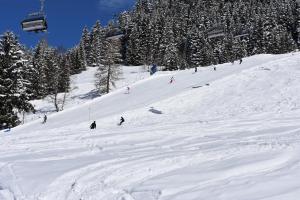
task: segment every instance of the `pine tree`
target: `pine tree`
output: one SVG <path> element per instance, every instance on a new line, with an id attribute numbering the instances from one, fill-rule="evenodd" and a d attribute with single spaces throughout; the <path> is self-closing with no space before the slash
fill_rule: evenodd
<path id="1" fill-rule="evenodd" d="M 91 56 L 92 66 L 99 66 L 100 64 L 101 57 L 101 53 L 102 43 L 104 42 L 105 38 L 105 31 L 102 27 L 100 23 L 100 21 L 97 21 L 92 30 L 91 39 Z"/>
<path id="2" fill-rule="evenodd" d="M 270 53 L 285 52 L 295 50 L 299 44 L 299 34 L 297 30 L 299 26 L 299 4 L 294 0 L 260 1 L 248 1 L 244 0 L 236 1 L 222 1 L 214 0 L 210 1 L 198 0 L 183 1 L 179 0 L 162 0 L 158 1 L 146 0 L 139 0 L 136 5 L 133 11 L 126 13 L 122 18 L 122 27 L 129 36 L 125 38 L 126 50 L 125 57 L 128 64 L 143 64 L 150 61 L 161 65 L 171 65 L 170 58 L 177 54 L 177 60 L 175 65 L 180 65 L 181 70 L 185 68 L 187 63 L 194 65 L 201 62 L 205 65 L 212 63 L 217 64 L 235 60 L 244 56 L 262 53 Z M 226 33 L 223 37 L 211 38 L 207 39 L 207 33 L 217 25 Z M 124 19 L 130 19 L 130 26 L 124 25 Z M 195 38 L 202 38 L 197 42 L 195 44 Z M 198 30 L 193 30 L 193 26 L 198 27 Z M 166 55 L 173 51 L 173 55 Z M 212 56 L 207 52 L 213 52 Z M 167 64 L 165 58 L 169 58 Z"/>
<path id="3" fill-rule="evenodd" d="M 91 44 L 91 37 L 89 31 L 87 27 L 84 27 L 83 31 L 82 32 L 82 36 L 80 42 L 80 46 L 84 49 L 80 51 L 85 51 L 80 53 L 85 56 L 84 60 L 85 59 L 87 65 L 90 66 L 92 65 Z"/>
<path id="4" fill-rule="evenodd" d="M 177 44 L 175 40 L 173 29 L 173 23 L 170 19 L 167 23 L 162 36 L 162 41 L 160 45 L 160 52 L 162 56 L 163 62 L 163 63 L 165 66 L 165 70 L 177 70 L 178 68 L 178 51 Z"/>
<path id="5" fill-rule="evenodd" d="M 17 112 L 28 112 L 33 110 L 32 106 L 29 102 L 29 96 L 26 94 L 29 83 L 24 77 L 24 72 L 25 68 L 24 63 L 24 53 L 21 49 L 21 47 L 16 36 L 11 32 L 5 32 L 0 41 L 0 102 L 1 106 L 0 111 L 0 129 L 2 129 L 17 126 L 20 122 L 17 115 Z"/>
<path id="6" fill-rule="evenodd" d="M 31 75 L 31 79 L 30 81 L 32 85 L 33 95 L 36 98 L 42 98 L 46 96 L 47 95 L 46 86 L 46 76 L 45 72 L 46 60 L 46 49 L 48 48 L 48 44 L 43 40 L 38 43 L 36 47 L 33 51 L 33 56 L 31 60 L 32 70 L 33 68 Z"/>

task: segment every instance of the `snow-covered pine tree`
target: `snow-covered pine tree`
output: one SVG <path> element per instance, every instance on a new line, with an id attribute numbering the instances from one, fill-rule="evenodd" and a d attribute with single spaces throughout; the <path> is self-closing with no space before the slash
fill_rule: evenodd
<path id="1" fill-rule="evenodd" d="M 92 65 L 91 50 L 91 38 L 90 33 L 87 27 L 84 27 L 83 31 L 82 32 L 81 41 L 80 39 L 80 44 L 83 48 L 84 50 L 85 59 L 88 66 L 91 66 Z"/>
<path id="2" fill-rule="evenodd" d="M 101 52 L 102 44 L 105 39 L 105 31 L 102 27 L 100 21 L 97 21 L 92 30 L 91 37 L 91 56 L 92 66 L 99 66 L 100 64 L 101 56 Z"/>
<path id="3" fill-rule="evenodd" d="M 166 23 L 166 25 L 163 32 L 162 39 L 160 45 L 160 54 L 162 55 L 163 65 L 165 66 L 165 70 L 177 70 L 178 68 L 178 50 L 174 35 L 173 28 L 173 22 L 170 18 Z"/>
<path id="4" fill-rule="evenodd" d="M 83 43 L 80 43 L 78 47 L 78 55 L 80 62 L 80 71 L 85 71 L 87 66 L 87 57 L 85 51 L 85 49 Z"/>
<path id="5" fill-rule="evenodd" d="M 23 70 L 25 70 L 24 64 L 26 63 L 23 52 L 16 36 L 11 32 L 7 32 L 0 38 L 0 105 L 1 103 L 0 112 L 0 129 L 3 129 L 12 127 L 17 126 L 20 122 L 17 115 L 18 112 L 28 112 L 33 110 L 32 106 L 29 102 L 29 98 L 27 94 L 27 89 L 29 82 L 23 78 L 24 75 Z"/>
<path id="6" fill-rule="evenodd" d="M 191 31 L 189 38 L 189 50 L 190 54 L 189 63 L 191 66 L 192 67 L 197 67 L 203 64 L 204 63 L 201 63 L 202 52 L 201 35 L 198 29 L 195 25 Z"/>
<path id="7" fill-rule="evenodd" d="M 24 65 L 24 70 L 22 70 L 23 74 L 24 75 L 22 75 L 25 80 L 28 81 L 27 91 L 26 92 L 30 100 L 35 99 L 36 99 L 34 92 L 33 84 L 36 78 L 35 76 L 34 78 L 35 70 L 32 63 L 33 57 L 33 51 L 32 49 L 28 49 L 24 46 L 21 47 L 21 48 L 24 54 L 23 53 Z"/>
<path id="8" fill-rule="evenodd" d="M 70 67 L 71 74 L 78 74 L 85 70 L 86 70 L 86 63 L 85 56 L 83 48 L 82 43 L 81 44 L 75 47 L 68 51 L 67 56 L 69 58 L 71 69 Z"/>
<path id="9" fill-rule="evenodd" d="M 51 94 L 59 92 L 58 91 L 58 87 L 59 67 L 58 56 L 56 50 L 53 48 L 50 47 L 46 49 L 45 64 L 45 70 L 46 84 L 46 88 L 47 94 Z"/>
<path id="10" fill-rule="evenodd" d="M 143 48 L 148 49 L 150 60 L 158 64 L 165 64 L 164 59 L 166 52 L 166 46 L 168 39 L 162 33 L 166 28 L 168 23 L 172 20 L 173 33 L 178 51 L 177 55 L 180 65 L 186 63 L 190 63 L 190 54 L 188 44 L 193 25 L 203 25 L 199 34 L 203 34 L 203 30 L 209 30 L 219 23 L 225 31 L 225 36 L 222 38 L 208 39 L 203 36 L 203 42 L 208 42 L 202 47 L 208 49 L 213 49 L 214 55 L 213 57 L 206 55 L 205 57 L 210 60 L 204 63 L 216 63 L 230 62 L 234 59 L 242 56 L 263 53 L 273 53 L 275 48 L 277 52 L 285 52 L 293 50 L 297 47 L 293 44 L 298 43 L 299 34 L 297 31 L 299 24 L 299 4 L 294 0 L 260 1 L 249 1 L 245 0 L 235 1 L 226 1 L 212 0 L 208 2 L 203 0 L 192 0 L 188 1 L 174 0 L 162 0 L 158 1 L 146 0 L 139 0 L 133 11 L 128 13 L 131 23 L 130 27 L 122 26 L 125 27 L 124 32 L 129 32 L 130 36 L 125 38 L 127 46 L 126 51 L 126 59 L 129 64 L 143 64 Z M 248 36 L 241 38 L 235 36 L 244 32 Z M 238 50 L 239 55 L 230 52 L 232 48 Z M 204 53 L 199 54 L 192 59 L 199 60 L 198 56 L 202 56 Z M 150 44 L 145 46 L 143 41 L 147 41 Z M 279 46 L 284 43 L 288 43 L 289 48 L 285 45 Z M 143 34 L 148 29 L 150 34 Z M 144 26 L 145 22 L 148 26 Z"/>
<path id="11" fill-rule="evenodd" d="M 58 86 L 58 91 L 61 92 L 69 92 L 70 88 L 70 64 L 66 55 L 59 55 L 58 59 L 59 71 L 59 76 L 58 81 L 59 79 Z"/>
<path id="12" fill-rule="evenodd" d="M 37 45 L 33 51 L 33 56 L 31 60 L 32 69 L 31 76 L 30 80 L 34 98 L 42 98 L 46 96 L 47 95 L 46 86 L 46 77 L 45 72 L 46 60 L 46 49 L 48 48 L 48 44 L 45 40 L 41 40 Z"/>

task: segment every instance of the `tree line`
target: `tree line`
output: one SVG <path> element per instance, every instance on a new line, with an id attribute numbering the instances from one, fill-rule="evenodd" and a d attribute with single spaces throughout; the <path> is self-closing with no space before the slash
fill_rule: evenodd
<path id="1" fill-rule="evenodd" d="M 198 66 L 205 66 L 233 61 L 246 56 L 250 56 L 256 54 L 268 53 L 277 54 L 289 52 L 297 49 L 299 45 L 297 28 L 299 27 L 299 7 L 296 0 L 213 0 L 209 1 L 203 0 L 137 0 L 135 7 L 132 11 L 121 13 L 119 17 L 120 27 L 125 35 L 123 42 L 124 44 L 124 54 L 125 62 L 131 65 L 136 65 L 156 63 L 158 65 L 164 66 L 164 70 L 170 70 L 183 69 Z M 213 30 L 221 30 L 224 34 L 219 37 L 210 37 Z"/>

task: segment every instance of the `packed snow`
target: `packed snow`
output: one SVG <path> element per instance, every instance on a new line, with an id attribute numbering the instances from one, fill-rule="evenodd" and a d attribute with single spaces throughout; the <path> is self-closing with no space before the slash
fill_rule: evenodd
<path id="1" fill-rule="evenodd" d="M 42 124 L 40 119 L 31 121 L 8 132 L 2 132 L 0 136 L 0 200 L 200 200 L 299 200 L 300 193 L 300 52 L 281 55 L 259 55 L 243 59 L 242 65 L 229 63 L 216 66 L 217 70 L 213 71 L 213 66 L 199 69 L 197 73 L 192 70 L 169 72 L 160 72 L 150 77 L 145 73 L 139 73 L 141 68 L 127 68 L 123 81 L 118 82 L 118 89 L 107 95 L 83 101 L 78 98 L 70 98 L 69 106 L 63 111 L 49 116 L 47 123 Z M 71 96 L 79 97 L 92 91 L 93 69 L 90 69 L 76 78 L 78 87 Z M 92 121 L 97 121 L 97 130 L 90 130 L 89 126 Z M 121 115 L 126 119 L 122 126 L 118 126 Z M 39 102 L 39 109 L 48 104 Z M 127 86 L 131 87 L 129 93 L 125 90 Z M 174 82 L 170 84 L 170 78 L 174 77 Z"/>
<path id="2" fill-rule="evenodd" d="M 59 108 L 65 109 L 74 107 L 89 101 L 99 96 L 99 94 L 95 87 L 95 74 L 98 68 L 96 67 L 88 67 L 87 70 L 79 74 L 71 76 L 71 81 L 70 92 L 66 94 L 66 99 L 63 105 L 62 103 L 65 93 L 58 94 L 59 104 Z M 122 66 L 121 68 L 122 70 L 118 82 L 117 80 L 114 87 L 110 88 L 113 90 L 130 86 L 132 84 L 138 81 L 149 77 L 147 66 L 138 66 L 132 67 Z M 44 115 L 50 115 L 56 112 L 53 97 L 50 95 L 43 99 L 30 101 L 34 107 L 36 111 L 35 113 L 27 113 L 24 117 L 21 115 L 22 122 L 27 123 L 33 120 L 41 118 L 42 119 Z"/>

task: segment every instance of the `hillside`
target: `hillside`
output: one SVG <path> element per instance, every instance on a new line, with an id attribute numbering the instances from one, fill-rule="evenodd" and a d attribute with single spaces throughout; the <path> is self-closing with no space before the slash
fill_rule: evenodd
<path id="1" fill-rule="evenodd" d="M 199 69 L 195 74 L 193 70 L 162 72 L 132 84 L 130 94 L 122 87 L 109 94 L 70 108 L 49 117 L 46 124 L 41 124 L 41 120 L 33 121 L 0 135 L 0 199 L 8 200 L 118 200 L 297 200 L 300 195 L 300 156 L 300 78 L 300 53 L 278 55 L 261 55 L 245 58 L 241 65 L 228 63 L 216 66 L 216 71 L 211 67 Z M 93 120 L 97 120 L 97 130 L 89 130 L 89 125 Z M 126 122 L 121 126 L 116 125 L 122 115 Z M 169 80 L 173 76 L 176 81 L 170 85 Z"/>

